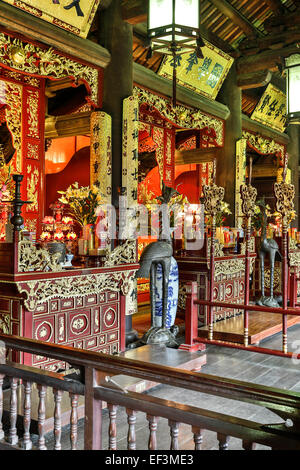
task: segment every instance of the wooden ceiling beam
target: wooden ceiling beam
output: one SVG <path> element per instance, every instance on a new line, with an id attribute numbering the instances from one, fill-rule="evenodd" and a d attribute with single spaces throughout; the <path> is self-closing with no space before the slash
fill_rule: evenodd
<path id="1" fill-rule="evenodd" d="M 272 73 L 268 70 L 264 70 L 256 72 L 239 75 L 237 78 L 237 83 L 239 87 L 243 90 L 256 88 L 261 87 L 267 85 L 270 81 L 272 77 Z"/>
<path id="2" fill-rule="evenodd" d="M 253 24 L 229 3 L 225 0 L 209 0 L 212 4 L 235 24 L 241 28 L 244 33 L 251 37 L 256 37 L 262 34 L 255 28 Z"/>
<path id="3" fill-rule="evenodd" d="M 269 34 L 263 38 L 258 38 L 255 40 L 246 40 L 241 43 L 239 47 L 241 52 L 245 55 L 250 55 L 265 50 L 270 49 L 274 50 L 283 48 L 296 43 L 300 41 L 300 23 L 291 31 L 287 31 Z"/>
<path id="4" fill-rule="evenodd" d="M 278 16 L 285 13 L 285 9 L 283 6 L 283 5 L 280 0 L 264 0 L 264 1 L 274 13 L 277 17 Z"/>
<path id="5" fill-rule="evenodd" d="M 214 148 L 204 149 L 182 150 L 175 150 L 175 165 L 194 164 L 212 162 L 220 157 L 222 149 Z"/>
<path id="6" fill-rule="evenodd" d="M 236 62 L 237 66 L 237 71 L 239 75 L 244 74 L 266 70 L 267 69 L 271 71 L 277 71 L 279 64 L 283 65 L 283 58 L 287 57 L 291 54 L 298 53 L 299 55 L 300 49 L 296 43 L 291 46 L 279 49 L 265 51 L 255 54 L 238 58 Z"/>
<path id="7" fill-rule="evenodd" d="M 123 20 L 133 25 L 136 24 L 140 23 L 147 22 L 147 2 L 142 0 L 128 0 L 122 2 L 122 14 Z"/>

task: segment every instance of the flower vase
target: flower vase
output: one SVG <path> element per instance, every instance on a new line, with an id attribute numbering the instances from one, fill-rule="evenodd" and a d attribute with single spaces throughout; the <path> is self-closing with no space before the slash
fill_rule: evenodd
<path id="1" fill-rule="evenodd" d="M 178 300 L 179 282 L 178 266 L 176 261 L 173 256 L 171 259 L 171 265 L 169 277 L 168 290 L 168 302 L 166 324 L 166 328 L 170 329 L 174 325 L 176 317 Z M 155 306 L 155 310 L 154 327 L 162 327 L 163 297 L 163 281 L 162 268 L 161 264 L 158 264 L 155 291 L 156 301 Z"/>

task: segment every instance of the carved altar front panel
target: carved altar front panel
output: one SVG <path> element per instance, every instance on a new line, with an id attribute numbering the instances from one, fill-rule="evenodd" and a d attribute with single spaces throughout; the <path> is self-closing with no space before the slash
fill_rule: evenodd
<path id="1" fill-rule="evenodd" d="M 32 314 L 31 337 L 40 341 L 52 342 L 56 344 L 111 354 L 120 352 L 121 321 L 120 292 L 107 291 L 102 293 L 77 297 L 72 297 L 61 299 L 57 297 L 42 303 L 38 305 L 36 311 Z M 40 356 L 33 356 L 31 365 L 54 371 L 60 368 L 68 368 L 68 365 Z"/>

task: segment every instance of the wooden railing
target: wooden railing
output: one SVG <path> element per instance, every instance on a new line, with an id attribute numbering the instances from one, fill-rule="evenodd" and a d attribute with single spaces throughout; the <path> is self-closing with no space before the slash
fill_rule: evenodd
<path id="1" fill-rule="evenodd" d="M 84 433 L 84 450 L 102 449 L 102 433 L 105 431 L 102 426 L 103 402 L 107 404 L 109 423 L 107 431 L 109 438 L 108 448 L 112 450 L 116 449 L 117 437 L 117 407 L 124 407 L 127 413 L 128 425 L 127 447 L 130 451 L 136 448 L 136 412 L 143 412 L 149 425 L 149 438 L 143 449 L 157 450 L 157 438 L 158 418 L 164 418 L 168 420 L 171 441 L 170 448 L 174 450 L 179 448 L 178 432 L 180 423 L 190 425 L 196 451 L 200 449 L 204 430 L 214 431 L 217 435 L 220 449 L 227 449 L 230 436 L 241 439 L 243 449 L 254 449 L 256 442 L 277 449 L 300 449 L 300 394 L 244 382 L 169 367 L 105 354 L 71 348 L 8 335 L 0 335 L 0 339 L 6 348 L 22 351 L 30 354 L 41 355 L 65 362 L 82 371 L 76 380 L 67 378 L 68 376 L 8 362 L 0 364 L 0 424 L 3 416 L 3 397 L 2 386 L 4 378 L 9 380 L 10 403 L 9 408 L 9 425 L 6 433 L 0 425 L 0 448 L 46 449 L 45 438 L 46 394 L 52 387 L 54 396 L 53 429 L 55 450 L 61 449 L 61 402 L 62 392 L 68 392 L 70 396 L 70 433 L 71 449 L 77 449 L 77 418 L 78 396 L 84 395 L 85 416 Z M 210 411 L 196 407 L 166 400 L 147 394 L 143 394 L 120 389 L 112 377 L 120 374 L 158 383 L 200 392 L 239 401 L 253 403 L 273 412 L 285 420 L 291 419 L 293 426 L 263 425 L 253 421 L 233 417 L 228 414 Z M 30 432 L 31 416 L 31 396 L 32 384 L 36 384 L 38 392 L 38 441 L 33 444 Z M 17 401 L 19 394 L 17 388 L 22 389 L 22 399 L 23 431 L 22 436 L 18 436 L 17 431 L 20 405 Z"/>
<path id="2" fill-rule="evenodd" d="M 287 329 L 282 331 L 282 336 L 284 336 L 284 343 L 285 347 L 281 350 L 277 350 L 265 347 L 261 347 L 248 344 L 248 328 L 244 328 L 243 337 L 247 336 L 247 343 L 243 344 L 227 340 L 214 339 L 214 327 L 215 323 L 213 310 L 217 307 L 227 308 L 250 312 L 258 312 L 270 314 L 275 314 L 283 317 L 291 316 L 300 317 L 300 308 L 273 308 L 255 305 L 238 304 L 233 302 L 227 302 L 203 300 L 198 299 L 198 290 L 196 282 L 191 282 L 186 284 L 186 302 L 185 319 L 186 323 L 185 334 L 185 344 L 181 345 L 180 349 L 191 351 L 201 350 L 205 349 L 205 344 L 209 344 L 231 348 L 246 350 L 265 354 L 269 354 L 282 357 L 300 359 L 300 354 L 291 351 L 287 351 Z M 198 329 L 198 306 L 206 306 L 209 311 L 209 317 L 211 320 L 208 338 L 201 336 L 201 330 Z"/>

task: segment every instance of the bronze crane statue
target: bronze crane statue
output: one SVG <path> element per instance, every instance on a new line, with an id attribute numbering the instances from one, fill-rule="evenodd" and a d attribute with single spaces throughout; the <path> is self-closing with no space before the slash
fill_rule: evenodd
<path id="1" fill-rule="evenodd" d="M 261 204 L 263 211 L 262 235 L 260 248 L 259 251 L 260 264 L 261 280 L 261 298 L 257 302 L 258 306 L 259 305 L 270 307 L 279 307 L 279 303 L 273 294 L 274 276 L 275 260 L 281 260 L 281 255 L 279 251 L 279 247 L 276 241 L 271 238 L 267 238 L 267 232 L 266 234 L 267 224 L 267 218 L 265 205 Z M 265 286 L 264 279 L 265 281 L 264 270 L 264 263 L 266 255 L 269 255 L 270 267 L 270 296 L 268 297 L 265 296 Z"/>

